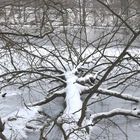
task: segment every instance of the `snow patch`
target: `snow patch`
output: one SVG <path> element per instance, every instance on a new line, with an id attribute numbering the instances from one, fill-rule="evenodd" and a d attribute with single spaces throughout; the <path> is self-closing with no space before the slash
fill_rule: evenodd
<path id="1" fill-rule="evenodd" d="M 28 109 L 27 108 L 23 108 L 18 111 L 16 111 L 12 113 L 7 116 L 2 118 L 2 121 L 5 122 L 5 129 L 3 133 L 8 139 L 13 138 L 11 139 L 15 139 L 15 138 L 19 140 L 24 138 L 26 139 L 29 137 L 26 134 L 27 128 L 25 127 L 28 122 L 29 121 L 33 119 L 34 119 L 38 112 L 38 108 L 36 107 Z"/>

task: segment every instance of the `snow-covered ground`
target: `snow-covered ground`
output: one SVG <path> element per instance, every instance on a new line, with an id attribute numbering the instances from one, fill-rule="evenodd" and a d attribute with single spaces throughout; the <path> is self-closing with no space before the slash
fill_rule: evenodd
<path id="1" fill-rule="evenodd" d="M 47 105 L 48 106 L 45 105 L 41 107 L 28 107 L 24 104 L 26 103 L 27 104 L 33 102 L 30 100 L 38 101 L 36 100 L 41 100 L 42 96 L 36 93 L 37 94 L 32 95 L 28 95 L 27 91 L 23 91 L 19 90 L 14 87 L 3 91 L 2 92 L 0 98 L 0 114 L 3 122 L 5 122 L 5 129 L 3 133 L 8 139 L 9 140 L 38 140 L 40 135 L 40 130 L 42 127 L 46 122 L 45 118 L 37 112 L 42 110 L 44 110 L 51 116 L 57 117 L 56 116 L 59 112 L 63 110 L 63 99 L 59 98 Z M 3 93 L 4 94 L 7 93 L 5 97 L 2 97 Z"/>

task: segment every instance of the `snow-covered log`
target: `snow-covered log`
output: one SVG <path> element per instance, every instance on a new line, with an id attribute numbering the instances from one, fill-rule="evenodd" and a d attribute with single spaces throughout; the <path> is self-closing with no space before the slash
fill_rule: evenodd
<path id="1" fill-rule="evenodd" d="M 63 125 L 62 126 L 69 140 L 76 140 L 87 139 L 89 138 L 89 134 L 86 132 L 85 128 L 81 130 L 82 129 L 77 129 L 80 127 L 77 124 L 77 123 L 81 116 L 82 101 L 81 98 L 80 93 L 84 91 L 89 89 L 88 87 L 80 85 L 81 84 L 77 83 L 78 79 L 79 81 L 84 80 L 92 77 L 90 76 L 86 77 L 81 79 L 79 78 L 75 75 L 76 69 L 74 69 L 74 70 L 66 72 L 65 71 L 66 84 L 67 82 L 66 91 L 66 99 L 65 97 L 66 103 L 66 109 L 64 111 L 63 115 L 61 117 L 61 121 L 63 121 Z M 86 119 L 82 122 L 85 124 L 83 124 L 85 127 Z M 62 137 L 62 140 L 65 138 L 63 137 Z"/>
<path id="2" fill-rule="evenodd" d="M 80 94 L 82 90 L 80 87 L 82 87 L 83 89 L 83 87 L 79 85 L 76 81 L 78 78 L 79 77 L 75 76 L 75 72 L 73 71 L 68 71 L 70 72 L 66 72 L 65 75 L 66 80 L 67 84 L 66 89 L 66 109 L 65 109 L 63 114 L 62 116 L 62 120 L 65 120 L 66 123 L 63 124 L 63 128 L 67 136 L 68 135 L 69 135 L 69 140 L 73 140 L 78 139 L 76 140 L 81 139 L 77 137 L 79 137 L 79 134 L 72 133 L 71 135 L 68 134 L 78 127 L 77 125 L 77 121 L 78 121 L 81 115 L 82 102 L 81 99 Z M 64 139 L 62 136 L 62 140 Z"/>

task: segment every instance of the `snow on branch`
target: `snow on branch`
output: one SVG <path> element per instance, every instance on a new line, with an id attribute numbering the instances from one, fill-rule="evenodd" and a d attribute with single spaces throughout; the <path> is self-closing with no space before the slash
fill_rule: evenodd
<path id="1" fill-rule="evenodd" d="M 114 96 L 121 99 L 132 101 L 136 102 L 140 102 L 140 98 L 138 97 L 133 96 L 128 94 L 121 94 L 118 92 L 110 90 L 99 88 L 97 91 L 98 93 L 106 95 Z"/>
<path id="2" fill-rule="evenodd" d="M 81 83 L 79 82 L 84 82 L 91 81 L 92 82 L 93 80 L 93 83 L 96 78 L 93 76 L 95 75 L 89 74 L 83 77 L 78 78 L 77 81 L 77 82 Z"/>
<path id="3" fill-rule="evenodd" d="M 130 116 L 135 117 L 136 117 L 140 118 L 140 110 L 130 110 L 118 108 L 114 109 L 108 112 L 104 112 L 95 114 L 91 116 L 91 120 L 94 121 L 98 121 L 96 120 L 108 118 L 118 115 Z"/>
<path id="4" fill-rule="evenodd" d="M 61 90 L 61 91 L 54 93 L 52 94 L 54 95 L 49 95 L 44 99 L 40 101 L 34 102 L 36 103 L 28 104 L 27 106 L 29 107 L 34 106 L 38 106 L 43 105 L 50 102 L 51 101 L 58 97 L 64 97 L 65 91 L 66 90 Z"/>
<path id="5" fill-rule="evenodd" d="M 114 96 L 115 97 L 126 100 L 136 102 L 136 103 L 140 102 L 140 97 L 136 97 L 128 94 L 122 94 L 116 91 L 104 89 L 102 88 L 98 88 L 96 92 L 97 93 L 104 95 Z M 94 88 L 92 87 L 94 86 L 89 86 L 91 87 L 84 88 L 86 89 L 82 91 L 84 92 L 80 94 L 86 94 L 90 92 L 95 92 L 91 90 Z"/>
<path id="6" fill-rule="evenodd" d="M 98 73 L 98 72 L 94 74 L 88 74 L 83 77 L 78 78 L 76 81 L 78 83 L 82 85 L 85 84 L 89 84 L 93 86 L 95 83 L 96 78 L 97 80 Z"/>

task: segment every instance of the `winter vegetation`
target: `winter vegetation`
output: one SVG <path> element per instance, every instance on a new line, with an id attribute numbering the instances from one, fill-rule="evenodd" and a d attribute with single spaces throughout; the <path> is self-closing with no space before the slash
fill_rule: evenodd
<path id="1" fill-rule="evenodd" d="M 0 22 L 1 26 L 0 31 L 0 106 L 0 139 L 5 140 L 119 140 L 139 140 L 140 98 L 140 50 L 139 46 L 140 36 L 140 4 L 139 0 L 45 0 L 14 0 L 6 1 L 0 0 Z"/>

